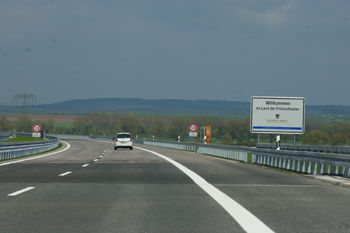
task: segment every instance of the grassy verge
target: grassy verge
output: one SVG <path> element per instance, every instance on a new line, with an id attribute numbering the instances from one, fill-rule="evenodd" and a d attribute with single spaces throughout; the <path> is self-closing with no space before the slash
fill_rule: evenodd
<path id="1" fill-rule="evenodd" d="M 41 138 L 37 138 L 37 141 L 36 138 L 30 137 L 15 136 L 17 137 L 13 138 L 12 138 L 6 141 L 3 142 L 24 142 L 39 141 L 43 141 L 45 140 Z"/>

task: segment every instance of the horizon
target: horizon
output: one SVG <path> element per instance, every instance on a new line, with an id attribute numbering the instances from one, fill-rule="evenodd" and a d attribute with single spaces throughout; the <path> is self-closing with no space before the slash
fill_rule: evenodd
<path id="1" fill-rule="evenodd" d="M 52 105 L 57 104 L 74 101 L 78 101 L 99 100 L 107 100 L 117 99 L 132 100 L 153 101 L 187 101 L 191 102 L 202 101 L 212 101 L 223 102 L 242 103 L 249 104 L 252 102 L 248 101 L 241 101 L 229 100 L 201 99 L 190 100 L 188 99 L 170 99 L 166 98 L 160 99 L 156 99 L 136 98 L 129 98 L 111 97 L 107 97 L 105 98 L 96 98 L 76 99 L 72 99 L 58 102 L 50 103 L 30 102 L 27 103 L 27 105 L 37 106 L 44 105 Z M 322 105 L 318 104 L 308 104 L 307 100 L 305 100 L 305 106 L 339 106 L 350 107 L 350 105 L 325 104 Z M 8 102 L 7 104 L 5 103 L 0 103 L 0 106 L 15 106 L 16 107 L 23 106 L 23 103 L 19 102 Z M 260 97 L 276 97 L 278 96 L 259 96 Z M 278 97 L 283 98 L 296 98 L 294 97 L 283 97 L 279 96 Z M 12 105 L 10 105 L 10 103 L 15 103 Z"/>
<path id="2" fill-rule="evenodd" d="M 309 105 L 327 105 L 348 106 L 350 98 L 348 90 L 350 83 L 350 33 L 350 1 L 340 0 L 335 3 L 324 0 L 316 1 L 270 0 L 262 2 L 258 1 L 220 1 L 204 0 L 199 2 L 182 0 L 174 1 L 149 0 L 145 2 L 133 1 L 99 1 L 87 0 L 65 1 L 0 1 L 0 20 L 7 23 L 1 27 L 0 34 L 2 74 L 2 84 L 0 88 L 0 103 L 9 103 L 15 95 L 22 93 L 33 93 L 40 103 L 51 104 L 77 99 L 118 98 L 206 100 L 249 102 L 252 96 L 293 96 L 304 97 Z"/>

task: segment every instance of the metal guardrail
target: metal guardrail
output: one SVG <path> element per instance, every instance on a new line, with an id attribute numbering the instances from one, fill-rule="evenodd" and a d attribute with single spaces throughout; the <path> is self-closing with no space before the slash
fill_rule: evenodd
<path id="1" fill-rule="evenodd" d="M 63 134 L 45 134 L 49 136 L 58 138 L 63 139 L 90 139 L 90 136 L 84 135 L 79 135 Z"/>
<path id="2" fill-rule="evenodd" d="M 163 141 L 135 141 L 135 143 L 142 143 L 148 145 L 158 146 L 182 150 L 191 151 L 198 153 L 229 159 L 236 160 L 244 162 L 264 165 L 278 168 L 308 174 L 327 174 L 342 175 L 346 177 L 350 177 L 350 154 L 339 154 L 304 151 L 282 150 L 269 149 L 241 146 L 229 146 L 208 144 L 192 143 L 162 142 Z"/>
<path id="3" fill-rule="evenodd" d="M 315 152 L 312 151 L 333 151 L 341 153 L 346 153 L 348 147 L 313 146 L 300 146 L 282 145 L 283 150 L 241 146 L 231 146 L 195 143 L 183 143 L 152 140 L 146 140 L 139 138 L 134 139 L 134 143 L 164 147 L 194 152 L 229 159 L 256 164 L 260 164 L 287 170 L 309 174 L 332 174 L 350 177 L 350 154 L 342 154 Z M 64 138 L 89 139 L 89 136 L 69 135 L 54 135 L 60 138 Z M 110 135 L 95 135 L 91 138 L 99 138 L 112 139 Z M 271 147 L 274 145 L 266 144 Z"/>
<path id="4" fill-rule="evenodd" d="M 333 146 L 319 145 L 321 146 L 315 145 L 283 145 L 281 144 L 280 146 L 281 150 L 289 150 L 308 151 L 319 152 L 332 153 L 330 152 L 337 153 L 341 153 L 350 154 L 350 147 L 348 146 Z M 273 149 L 277 148 L 275 144 L 263 144 L 259 143 L 255 145 L 258 148 Z"/>
<path id="5" fill-rule="evenodd" d="M 9 132 L 0 132 L 0 141 L 6 141 L 10 139 L 11 133 Z"/>
<path id="6" fill-rule="evenodd" d="M 49 136 L 49 140 L 45 141 L 22 142 L 2 143 L 0 143 L 0 161 L 5 160 L 17 158 L 44 152 L 57 148 L 60 143 L 60 141 L 58 138 Z M 26 136 L 28 136 L 32 134 L 21 133 L 17 133 L 17 135 Z"/>

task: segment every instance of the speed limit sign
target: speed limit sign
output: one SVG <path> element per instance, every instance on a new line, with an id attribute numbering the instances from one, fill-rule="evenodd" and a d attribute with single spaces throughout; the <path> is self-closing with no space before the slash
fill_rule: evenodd
<path id="1" fill-rule="evenodd" d="M 33 127 L 33 131 L 37 133 L 39 133 L 41 130 L 41 126 L 39 124 L 35 124 Z"/>
<path id="2" fill-rule="evenodd" d="M 191 124 L 189 128 L 191 132 L 196 132 L 198 128 L 196 124 Z"/>

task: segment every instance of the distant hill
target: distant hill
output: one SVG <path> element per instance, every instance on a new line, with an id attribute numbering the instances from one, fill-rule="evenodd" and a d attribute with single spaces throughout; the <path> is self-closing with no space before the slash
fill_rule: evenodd
<path id="1" fill-rule="evenodd" d="M 67 114 L 72 113 L 84 113 L 96 111 L 115 112 L 155 113 L 166 113 L 171 114 L 175 113 L 188 114 L 214 114 L 237 115 L 250 115 L 250 102 L 225 101 L 215 100 L 179 100 L 167 99 L 157 100 L 128 98 L 106 98 L 104 99 L 81 99 L 73 100 L 51 104 L 36 105 L 28 106 L 28 110 L 35 113 L 63 113 Z M 328 114 L 340 114 L 346 116 L 350 115 L 350 106 L 324 105 L 306 105 L 306 115 L 322 115 L 326 112 Z M 8 106 L 0 105 L 0 112 L 22 112 L 22 106 Z"/>

